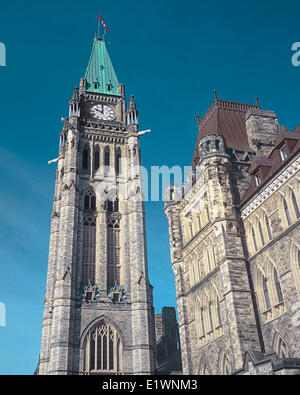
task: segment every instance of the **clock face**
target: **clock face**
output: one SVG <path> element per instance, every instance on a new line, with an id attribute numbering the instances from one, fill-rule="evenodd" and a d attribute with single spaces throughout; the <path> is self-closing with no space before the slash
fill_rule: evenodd
<path id="1" fill-rule="evenodd" d="M 100 120 L 113 120 L 115 117 L 115 112 L 113 108 L 105 104 L 98 104 L 91 107 L 90 112 L 93 117 Z"/>

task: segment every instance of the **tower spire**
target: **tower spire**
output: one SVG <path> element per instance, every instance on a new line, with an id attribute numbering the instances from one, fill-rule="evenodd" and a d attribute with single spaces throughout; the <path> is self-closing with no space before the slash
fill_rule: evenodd
<path id="1" fill-rule="evenodd" d="M 119 85 L 117 77 L 106 46 L 104 38 L 100 38 L 95 36 L 92 50 L 90 58 L 87 69 L 85 74 L 86 84 L 86 92 L 112 95 L 119 96 L 118 85 Z"/>

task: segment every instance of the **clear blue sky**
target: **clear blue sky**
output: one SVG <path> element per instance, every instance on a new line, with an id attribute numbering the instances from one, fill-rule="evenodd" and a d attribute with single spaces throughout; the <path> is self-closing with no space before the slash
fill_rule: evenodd
<path id="1" fill-rule="evenodd" d="M 127 94 L 134 94 L 139 108 L 141 128 L 152 128 L 153 134 L 142 137 L 142 152 L 143 164 L 148 167 L 156 165 L 190 165 L 197 135 L 196 114 L 202 115 L 213 100 L 213 90 L 216 89 L 220 98 L 254 103 L 254 97 L 259 96 L 262 108 L 275 110 L 282 124 L 294 129 L 300 121 L 299 111 L 300 99 L 299 93 L 300 69 L 291 65 L 291 45 L 300 39 L 300 5 L 298 1 L 225 1 L 173 0 L 151 1 L 138 0 L 126 1 L 102 1 L 54 0 L 50 2 L 12 0 L 1 4 L 0 21 L 0 42 L 5 43 L 7 50 L 7 67 L 0 68 L 0 299 L 7 307 L 7 328 L 0 327 L 0 374 L 32 374 L 37 364 L 40 344 L 43 301 L 46 276 L 50 219 L 55 177 L 55 166 L 48 166 L 46 161 L 56 157 L 62 116 L 66 116 L 73 88 L 84 75 L 97 25 L 97 16 L 99 11 L 109 28 L 108 48 L 120 82 L 125 83 Z M 170 264 L 168 231 L 162 203 L 147 204 L 147 223 L 150 277 L 154 288 L 155 309 L 158 313 L 164 305 L 175 306 L 175 292 Z"/>

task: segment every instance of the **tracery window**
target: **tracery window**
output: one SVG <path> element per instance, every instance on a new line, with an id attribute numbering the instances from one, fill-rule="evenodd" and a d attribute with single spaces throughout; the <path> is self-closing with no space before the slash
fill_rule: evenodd
<path id="1" fill-rule="evenodd" d="M 90 330 L 86 336 L 84 346 L 84 364 L 83 369 L 86 374 L 120 374 L 122 371 L 122 343 L 119 334 L 115 328 L 104 321 L 101 321 L 100 323 Z"/>

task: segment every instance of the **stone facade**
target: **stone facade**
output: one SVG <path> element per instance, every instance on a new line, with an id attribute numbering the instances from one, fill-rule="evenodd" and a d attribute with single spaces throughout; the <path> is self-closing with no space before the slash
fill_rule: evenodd
<path id="1" fill-rule="evenodd" d="M 299 374 L 300 308 L 299 290 L 300 278 L 299 209 L 300 205 L 299 180 L 300 156 L 299 152 L 300 136 L 298 129 L 291 132 L 279 125 L 275 112 L 262 110 L 257 100 L 256 106 L 216 99 L 199 123 L 199 134 L 193 162 L 193 172 L 188 185 L 173 185 L 167 188 L 166 194 L 165 213 L 168 219 L 172 266 L 175 277 L 183 369 L 184 374 L 216 375 L 223 374 Z M 260 368 L 248 368 L 251 364 Z M 252 359 L 248 364 L 249 354 Z"/>
<path id="2" fill-rule="evenodd" d="M 102 74 L 92 86 L 94 92 L 88 89 L 92 82 L 82 78 L 79 92 L 76 88 L 70 103 L 69 119 L 65 120 L 61 133 L 52 219 L 41 350 L 38 371 L 40 375 L 117 374 L 153 374 L 155 370 L 155 330 L 152 287 L 149 283 L 145 231 L 145 212 L 142 197 L 142 180 L 140 170 L 140 152 L 137 110 L 132 96 L 127 109 L 124 86 L 119 84 L 119 94 L 101 93 Z M 96 38 L 93 51 L 99 46 L 103 59 L 91 56 L 94 62 L 98 62 L 96 70 L 113 73 L 103 40 Z M 111 81 L 108 73 L 103 80 Z M 116 89 L 108 84 L 107 90 Z M 93 75 L 91 69 L 87 75 Z"/>

